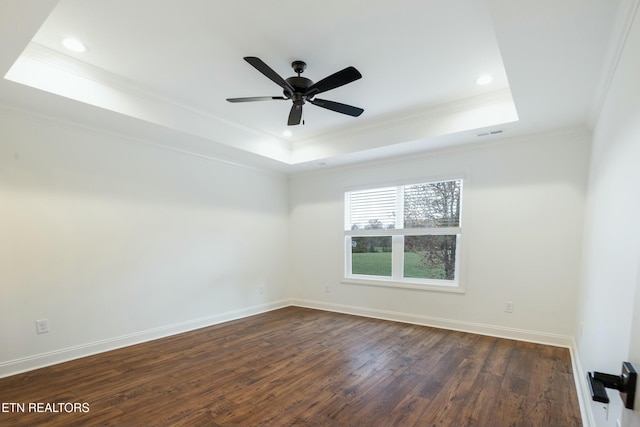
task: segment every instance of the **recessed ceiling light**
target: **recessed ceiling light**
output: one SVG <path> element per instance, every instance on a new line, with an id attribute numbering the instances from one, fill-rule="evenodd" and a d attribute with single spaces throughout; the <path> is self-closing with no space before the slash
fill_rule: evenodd
<path id="1" fill-rule="evenodd" d="M 493 77 L 491 75 L 487 74 L 481 76 L 476 79 L 476 84 L 479 85 L 486 85 L 492 82 L 493 81 Z"/>
<path id="2" fill-rule="evenodd" d="M 290 137 L 292 136 L 292 132 L 289 130 L 284 130 L 282 134 L 284 134 L 282 135 L 286 137 Z"/>
<path id="3" fill-rule="evenodd" d="M 86 52 L 87 48 L 83 43 L 78 40 L 74 38 L 69 37 L 64 39 L 63 39 L 62 43 L 65 48 L 71 51 L 79 53 Z"/>

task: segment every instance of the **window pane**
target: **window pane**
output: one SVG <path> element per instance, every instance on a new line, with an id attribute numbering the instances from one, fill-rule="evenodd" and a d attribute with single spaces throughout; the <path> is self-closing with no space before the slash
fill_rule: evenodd
<path id="1" fill-rule="evenodd" d="M 430 279 L 455 280 L 456 250 L 457 235 L 427 235 L 425 236 L 405 236 L 404 241 L 404 277 Z"/>
<path id="2" fill-rule="evenodd" d="M 394 228 L 396 216 L 396 197 L 397 189 L 394 187 L 361 191 L 357 191 L 349 193 L 349 210 L 347 220 L 345 225 L 347 230 L 380 229 L 387 229 Z"/>
<path id="3" fill-rule="evenodd" d="M 462 180 L 408 185 L 404 187 L 404 228 L 410 228 L 458 227 L 460 224 L 460 200 Z"/>
<path id="4" fill-rule="evenodd" d="M 392 242 L 391 236 L 377 236 L 373 237 L 351 237 L 352 249 L 352 274 L 357 274 L 381 276 L 391 276 L 392 256 L 391 252 Z"/>

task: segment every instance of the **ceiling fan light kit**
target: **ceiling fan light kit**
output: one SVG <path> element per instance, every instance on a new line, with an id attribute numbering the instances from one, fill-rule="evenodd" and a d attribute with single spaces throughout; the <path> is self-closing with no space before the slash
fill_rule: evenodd
<path id="1" fill-rule="evenodd" d="M 333 101 L 321 99 L 314 99 L 315 95 L 334 89 L 360 79 L 362 76 L 358 70 L 351 66 L 337 72 L 315 83 L 309 79 L 301 76 L 306 68 L 306 63 L 299 60 L 292 62 L 291 66 L 297 75 L 284 79 L 259 58 L 255 57 L 243 57 L 247 62 L 283 89 L 283 96 L 269 96 L 234 98 L 227 98 L 227 102 L 236 103 L 275 100 L 291 100 L 292 104 L 287 124 L 291 126 L 300 124 L 302 117 L 302 109 L 305 102 L 333 111 L 355 117 L 361 116 L 364 109 Z"/>

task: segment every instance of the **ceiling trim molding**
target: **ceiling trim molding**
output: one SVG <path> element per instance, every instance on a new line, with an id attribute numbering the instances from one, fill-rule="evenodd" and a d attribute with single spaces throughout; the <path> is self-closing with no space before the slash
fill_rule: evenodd
<path id="1" fill-rule="evenodd" d="M 7 74 L 7 78 L 15 82 L 147 122 L 162 126 L 185 135 L 241 150 L 290 165 L 381 146 L 454 133 L 473 128 L 491 126 L 517 120 L 513 99 L 508 88 L 420 109 L 415 108 L 398 113 L 385 120 L 373 121 L 354 128 L 342 128 L 297 142 L 292 142 L 230 122 L 219 117 L 161 96 L 127 79 L 36 43 L 32 42 Z M 367 148 L 362 146 L 364 140 L 374 145 Z M 398 134 L 389 137 L 389 128 Z"/>
<path id="2" fill-rule="evenodd" d="M 403 154 L 350 163 L 341 164 L 306 170 L 297 171 L 290 174 L 296 176 L 311 176 L 361 168 L 365 169 L 388 164 L 395 164 L 413 160 L 421 160 L 444 155 L 453 155 L 466 152 L 481 151 L 493 147 L 526 142 L 532 142 L 548 138 L 563 138 L 568 141 L 573 138 L 583 138 L 588 140 L 591 136 L 591 132 L 583 126 L 568 127 L 514 135 L 506 134 L 496 138 L 479 141 L 471 136 L 464 142 L 459 142 L 449 146 L 443 145 L 424 151 Z"/>
<path id="3" fill-rule="evenodd" d="M 391 120 L 380 121 L 372 125 L 355 128 L 341 133 L 336 133 L 305 141 L 301 144 L 293 145 L 292 164 L 306 163 L 350 154 L 379 152 L 384 147 L 399 147 L 406 144 L 419 143 L 425 148 L 429 145 L 428 141 L 435 141 L 473 129 L 497 126 L 518 121 L 518 116 L 509 89 L 505 89 L 491 93 L 472 97 L 433 108 L 406 116 L 398 115 Z"/>
<path id="4" fill-rule="evenodd" d="M 150 138 L 146 138 L 141 136 L 134 136 L 130 134 L 98 126 L 89 125 L 83 122 L 42 113 L 8 104 L 0 101 L 0 114 L 10 115 L 35 122 L 43 123 L 50 126 L 55 126 L 71 130 L 93 133 L 111 138 L 115 138 L 124 143 L 133 144 L 141 144 L 193 157 L 195 157 L 222 164 L 263 173 L 274 176 L 287 176 L 286 172 L 279 171 L 272 168 L 255 166 L 245 162 L 239 162 L 226 159 L 220 156 L 208 154 L 198 151 L 185 149 L 155 141 Z"/>
<path id="5" fill-rule="evenodd" d="M 417 123 L 421 123 L 428 119 L 441 118 L 476 109 L 482 107 L 502 104 L 505 102 L 514 102 L 509 88 L 505 88 L 487 93 L 445 103 L 434 106 L 429 106 L 410 113 L 401 112 L 388 119 L 379 121 L 374 120 L 367 124 L 358 126 L 352 126 L 347 129 L 340 129 L 329 132 L 303 140 L 291 142 L 293 150 L 324 140 L 340 137 L 357 137 L 361 135 L 391 126 L 406 126 Z"/>
<path id="6" fill-rule="evenodd" d="M 600 81 L 595 92 L 594 100 L 588 114 L 587 123 L 589 129 L 593 130 L 596 125 L 618 67 L 619 62 L 627 42 L 632 25 L 637 18 L 640 7 L 640 0 L 623 0 L 617 11 L 613 28 L 612 34 L 603 64 Z"/>
<path id="7" fill-rule="evenodd" d="M 114 89 L 148 101 L 166 104 L 174 108 L 186 111 L 192 114 L 204 117 L 208 119 L 233 128 L 252 136 L 262 138 L 273 138 L 272 135 L 249 128 L 224 119 L 220 117 L 184 103 L 179 102 L 165 96 L 160 95 L 128 79 L 72 57 L 58 52 L 35 42 L 31 42 L 22 54 L 37 61 L 41 62 Z M 280 139 L 284 143 L 289 144 L 287 140 Z"/>
<path id="8" fill-rule="evenodd" d="M 126 107 L 130 110 L 125 111 L 96 102 L 89 101 L 89 95 L 84 99 L 75 98 L 61 91 L 48 91 L 82 102 L 130 116 L 142 120 L 158 124 L 183 133 L 192 135 L 279 161 L 287 163 L 290 157 L 291 146 L 289 141 L 228 121 L 212 114 L 154 93 L 124 78 L 66 55 L 57 52 L 39 44 L 32 42 L 17 60 L 14 66 L 27 59 L 40 66 L 57 70 L 73 79 L 82 79 L 114 93 L 116 98 L 127 99 Z M 7 79 L 30 86 L 29 82 L 15 77 L 18 72 L 12 73 L 13 68 L 7 74 Z M 32 86 L 36 88 L 47 91 L 45 87 Z M 226 134 L 226 138 L 212 137 Z"/>

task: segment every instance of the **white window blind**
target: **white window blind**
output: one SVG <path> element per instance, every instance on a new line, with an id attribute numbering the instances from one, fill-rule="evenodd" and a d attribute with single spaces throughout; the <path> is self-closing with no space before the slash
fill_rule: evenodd
<path id="1" fill-rule="evenodd" d="M 384 229 L 395 228 L 396 214 L 397 188 L 395 187 L 377 189 L 351 192 L 347 193 L 347 203 L 348 207 L 346 217 L 345 230 Z"/>

